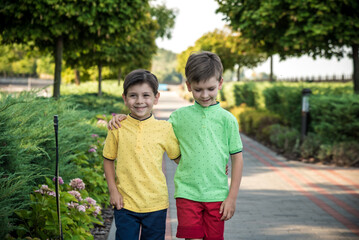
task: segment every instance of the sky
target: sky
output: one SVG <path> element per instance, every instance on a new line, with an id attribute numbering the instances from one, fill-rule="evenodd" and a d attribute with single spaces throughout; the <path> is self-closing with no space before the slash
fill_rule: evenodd
<path id="1" fill-rule="evenodd" d="M 156 42 L 159 47 L 179 53 L 194 45 L 196 40 L 206 33 L 214 30 L 223 28 L 226 23 L 223 19 L 223 15 L 214 13 L 219 6 L 215 0 L 154 0 L 153 4 L 165 3 L 168 8 L 174 8 L 178 9 L 175 26 L 172 32 L 172 38 L 163 40 L 159 39 Z M 278 56 L 274 56 L 273 63 L 273 70 L 275 75 L 280 78 L 297 77 L 301 77 L 343 75 L 349 75 L 353 73 L 353 65 L 352 60 L 347 57 L 338 61 L 335 57 L 330 60 L 324 59 L 318 59 L 314 61 L 311 57 L 305 56 L 298 58 L 293 58 L 280 62 Z M 269 60 L 253 69 L 245 69 L 245 76 L 250 77 L 254 72 L 259 73 L 264 72 L 269 74 L 270 68 Z"/>

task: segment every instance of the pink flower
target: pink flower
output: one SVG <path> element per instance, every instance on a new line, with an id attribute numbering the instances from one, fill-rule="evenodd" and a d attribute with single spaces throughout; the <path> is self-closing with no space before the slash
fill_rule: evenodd
<path id="1" fill-rule="evenodd" d="M 100 213 L 101 209 L 101 207 L 100 206 L 96 206 L 95 208 L 95 212 L 94 210 L 93 214 L 95 217 Z"/>
<path id="2" fill-rule="evenodd" d="M 42 194 L 42 195 L 47 194 L 47 195 L 55 197 L 56 196 L 55 192 L 50 189 L 49 189 L 48 185 L 42 185 L 40 189 L 34 191 L 34 192 Z"/>
<path id="3" fill-rule="evenodd" d="M 75 178 L 77 179 L 72 179 L 70 182 L 70 186 L 74 189 L 81 190 L 85 189 L 85 183 L 79 178 Z"/>
<path id="4" fill-rule="evenodd" d="M 47 194 L 50 196 L 56 197 L 56 195 L 54 191 L 49 191 Z"/>
<path id="5" fill-rule="evenodd" d="M 96 149 L 95 148 L 91 148 L 87 151 L 91 153 L 93 152 L 96 152 Z"/>
<path id="6" fill-rule="evenodd" d="M 91 137 L 96 138 L 100 136 L 97 134 L 92 134 Z"/>
<path id="7" fill-rule="evenodd" d="M 116 113 L 111 113 L 112 116 L 116 116 Z"/>
<path id="8" fill-rule="evenodd" d="M 73 191 L 75 190 L 71 191 L 68 191 L 68 193 L 74 196 L 78 201 L 82 201 L 82 199 L 81 194 L 77 191 Z"/>
<path id="9" fill-rule="evenodd" d="M 58 177 L 58 180 L 60 185 L 64 184 L 64 182 L 62 178 L 63 177 Z M 54 183 L 56 181 L 56 177 L 55 177 L 52 179 Z"/>
<path id="10" fill-rule="evenodd" d="M 85 200 L 91 205 L 96 205 L 96 200 L 92 199 L 91 197 L 87 197 Z"/>
<path id="11" fill-rule="evenodd" d="M 72 202 L 67 204 L 69 208 L 74 208 L 78 206 L 80 204 Z"/>
<path id="12" fill-rule="evenodd" d="M 77 207 L 78 211 L 83 212 L 87 211 L 86 210 L 86 207 L 83 205 L 78 205 Z"/>

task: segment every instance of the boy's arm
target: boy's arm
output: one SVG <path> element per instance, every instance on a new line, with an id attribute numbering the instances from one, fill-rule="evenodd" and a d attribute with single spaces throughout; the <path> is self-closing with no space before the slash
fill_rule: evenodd
<path id="1" fill-rule="evenodd" d="M 228 220 L 234 215 L 236 205 L 236 201 L 241 181 L 242 176 L 243 164 L 243 159 L 242 152 L 230 156 L 232 157 L 231 158 L 232 165 L 231 176 L 231 182 L 228 196 L 227 197 L 223 202 L 220 208 L 220 214 L 222 214 L 222 216 L 221 220 L 227 221 Z"/>
<path id="2" fill-rule="evenodd" d="M 123 200 L 122 196 L 118 191 L 116 184 L 115 176 L 115 168 L 114 161 L 104 158 L 104 170 L 110 194 L 110 204 L 115 207 L 116 207 L 117 210 L 120 210 L 123 206 Z"/>

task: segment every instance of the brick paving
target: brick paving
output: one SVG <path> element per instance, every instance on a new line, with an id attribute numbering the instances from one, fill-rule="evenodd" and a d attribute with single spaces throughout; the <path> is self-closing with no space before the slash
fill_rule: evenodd
<path id="1" fill-rule="evenodd" d="M 350 240 L 359 239 L 359 169 L 307 164 L 295 161 L 289 161 L 264 146 L 242 134 L 242 139 L 244 146 L 244 169 L 241 187 L 238 195 L 236 212 L 232 219 L 226 222 L 224 239 L 229 240 L 280 240 L 284 239 L 327 240 Z M 177 224 L 175 202 L 173 198 L 174 190 L 173 178 L 177 164 L 172 163 L 165 155 L 164 166 L 169 190 L 170 206 L 167 219 L 166 240 L 175 240 Z M 184 105 L 188 104 L 173 92 L 163 92 L 154 114 L 159 118 L 166 119 L 173 110 Z M 107 239 L 114 240 L 114 225 Z"/>

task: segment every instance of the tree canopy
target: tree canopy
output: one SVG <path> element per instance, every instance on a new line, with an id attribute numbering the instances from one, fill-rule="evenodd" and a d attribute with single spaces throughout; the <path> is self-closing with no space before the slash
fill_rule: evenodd
<path id="1" fill-rule="evenodd" d="M 234 32 L 227 28 L 226 29 L 220 30 L 217 29 L 212 32 L 208 32 L 196 41 L 194 46 L 189 48 L 183 52 L 178 55 L 178 60 L 177 71 L 180 71 L 183 75 L 187 59 L 192 51 L 208 51 L 216 53 L 221 59 L 224 69 L 224 71 L 229 70 L 234 70 L 235 65 L 238 65 L 238 71 L 237 78 L 239 81 L 239 71 L 240 67 L 247 67 L 251 68 L 257 66 L 259 63 L 264 61 L 266 57 L 258 52 L 253 46 L 249 45 L 247 40 L 242 38 L 238 32 Z"/>
<path id="2" fill-rule="evenodd" d="M 290 56 L 299 56 L 307 54 L 314 58 L 319 57 L 331 58 L 333 57 L 342 58 L 345 54 L 345 48 L 349 47 L 353 49 L 349 55 L 353 58 L 354 70 L 354 88 L 355 92 L 359 93 L 359 65 L 358 56 L 359 34 L 359 2 L 356 0 L 332 0 L 328 1 L 314 0 L 299 1 L 295 0 L 216 0 L 219 4 L 217 11 L 223 13 L 226 19 L 234 29 L 240 31 L 243 36 L 251 41 L 251 43 L 270 55 L 277 53 L 283 59 Z"/>
<path id="3" fill-rule="evenodd" d="M 2 43 L 31 43 L 41 49 L 39 50 L 54 52 L 55 58 L 55 72 L 54 97 L 60 97 L 61 67 L 63 48 L 67 51 L 74 51 L 79 48 L 87 47 L 91 50 L 94 45 L 98 44 L 102 41 L 113 39 L 124 39 L 134 31 L 139 29 L 136 26 L 146 19 L 145 17 L 149 10 L 149 5 L 147 0 L 111 0 L 79 1 L 71 2 L 59 0 L 54 0 L 32 1 L 28 0 L 18 1 L 11 1 L 9 0 L 0 2 L 0 18 L 4 20 L 0 26 L 0 34 L 2 37 Z"/>

